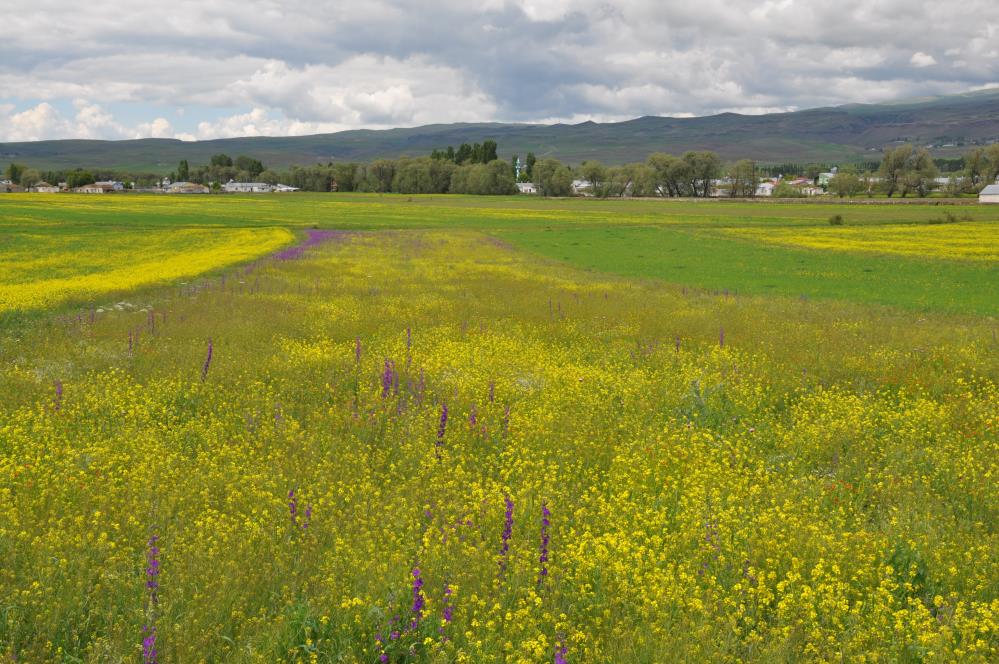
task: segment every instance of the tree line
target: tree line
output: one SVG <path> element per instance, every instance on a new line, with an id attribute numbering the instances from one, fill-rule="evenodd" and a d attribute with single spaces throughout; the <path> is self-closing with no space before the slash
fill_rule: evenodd
<path id="1" fill-rule="evenodd" d="M 520 182 L 533 182 L 543 196 L 567 196 L 577 193 L 573 182 L 581 180 L 588 193 L 601 197 L 641 196 L 662 197 L 755 196 L 763 179 L 777 175 L 800 175 L 818 186 L 820 174 L 833 168 L 824 164 L 759 164 L 746 158 L 726 165 L 714 151 L 688 151 L 679 156 L 654 152 L 643 162 L 608 167 L 596 160 L 586 160 L 576 168 L 550 157 L 539 159 L 531 152 L 522 163 L 516 155 L 508 162 L 499 159 L 496 141 L 487 141 L 433 150 L 429 156 L 374 160 L 369 163 L 342 162 L 292 167 L 282 171 L 267 168 L 259 159 L 244 155 L 233 158 L 225 154 L 212 155 L 207 164 L 193 166 L 183 159 L 169 176 L 172 181 L 187 181 L 217 186 L 230 180 L 288 184 L 305 191 L 330 191 L 420 194 L 449 193 L 495 195 L 516 193 L 517 167 Z M 973 194 L 999 177 L 999 144 L 977 147 L 959 159 L 933 159 L 926 148 L 904 144 L 884 150 L 881 161 L 843 166 L 822 186 L 839 197 L 862 195 L 924 196 L 941 187 L 949 195 Z M 156 185 L 161 177 L 156 174 L 84 169 L 41 171 L 13 163 L 4 171 L 5 178 L 26 188 L 43 181 L 53 184 L 65 182 L 69 189 L 102 180 L 133 182 L 138 189 Z M 773 197 L 798 197 L 806 195 L 784 178 L 774 186 Z M 946 186 L 938 181 L 942 166 L 951 172 Z"/>

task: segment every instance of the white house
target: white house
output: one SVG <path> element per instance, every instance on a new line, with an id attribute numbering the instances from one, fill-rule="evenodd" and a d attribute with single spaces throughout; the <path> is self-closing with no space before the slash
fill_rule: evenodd
<path id="1" fill-rule="evenodd" d="M 274 187 L 266 183 L 256 182 L 235 182 L 231 180 L 223 186 L 223 190 L 228 193 L 273 193 Z"/>
<path id="2" fill-rule="evenodd" d="M 207 194 L 211 192 L 208 187 L 197 183 L 185 182 L 176 182 L 170 184 L 165 188 L 165 192 L 169 194 Z"/>
<path id="3" fill-rule="evenodd" d="M 993 184 L 985 187 L 979 194 L 979 203 L 984 203 L 999 204 L 999 184 Z"/>
<path id="4" fill-rule="evenodd" d="M 760 182 L 757 186 L 755 195 L 759 197 L 767 197 L 772 196 L 775 187 L 775 183 L 769 180 L 765 180 Z"/>
<path id="5" fill-rule="evenodd" d="M 275 185 L 273 191 L 277 193 L 286 193 L 295 192 L 300 190 L 299 188 L 286 185 L 278 183 L 279 184 Z"/>
<path id="6" fill-rule="evenodd" d="M 590 181 L 583 179 L 575 179 L 572 183 L 572 191 L 578 195 L 593 195 L 593 185 Z"/>
<path id="7" fill-rule="evenodd" d="M 48 183 L 43 181 L 38 183 L 32 187 L 31 186 L 31 191 L 37 193 L 58 193 L 60 190 L 58 186 L 52 185 Z"/>
<path id="8" fill-rule="evenodd" d="M 519 193 L 524 194 L 537 194 L 538 192 L 537 188 L 535 184 L 530 182 L 517 182 L 517 186 Z"/>

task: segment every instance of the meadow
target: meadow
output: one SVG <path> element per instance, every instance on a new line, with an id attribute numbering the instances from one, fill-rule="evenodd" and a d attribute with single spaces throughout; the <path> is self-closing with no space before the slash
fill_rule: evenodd
<path id="1" fill-rule="evenodd" d="M 955 223 L 938 223 L 949 207 L 926 205 L 807 205 L 379 196 L 206 197 L 187 198 L 0 196 L 0 661 L 21 662 L 888 662 L 989 662 L 999 660 L 999 280 L 994 245 L 999 209 L 960 205 Z"/>

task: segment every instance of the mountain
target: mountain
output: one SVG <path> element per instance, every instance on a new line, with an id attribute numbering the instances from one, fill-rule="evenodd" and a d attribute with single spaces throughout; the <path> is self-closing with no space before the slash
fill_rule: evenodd
<path id="1" fill-rule="evenodd" d="M 859 104 L 762 115 L 721 114 L 695 118 L 645 117 L 623 122 L 540 125 L 530 124 L 464 123 L 381 130 L 356 130 L 310 136 L 237 138 L 190 142 L 167 139 L 145 139 L 112 141 L 76 140 L 0 143 L 0 163 L 13 160 L 41 169 L 84 167 L 168 173 L 183 158 L 193 164 L 207 163 L 212 154 L 251 155 L 273 168 L 333 161 L 368 161 L 378 158 L 428 154 L 433 149 L 491 138 L 499 143 L 501 157 L 533 151 L 537 156 L 553 156 L 573 164 L 592 158 L 611 164 L 643 160 L 650 152 L 663 151 L 677 154 L 694 149 L 714 150 L 727 159 L 752 158 L 762 162 L 842 162 L 877 159 L 884 146 L 900 141 L 930 146 L 937 156 L 954 156 L 965 152 L 970 145 L 999 141 L 999 89 L 882 104 Z"/>

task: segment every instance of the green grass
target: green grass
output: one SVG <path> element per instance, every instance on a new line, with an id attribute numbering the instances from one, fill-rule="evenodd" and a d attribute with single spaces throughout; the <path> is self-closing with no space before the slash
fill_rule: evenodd
<path id="1" fill-rule="evenodd" d="M 505 234 L 516 245 L 581 267 L 635 277 L 655 278 L 678 284 L 746 294 L 770 294 L 844 300 L 926 310 L 993 315 L 999 313 L 999 266 L 955 261 L 787 248 L 702 234 L 693 230 L 664 227 L 615 228 L 609 227 L 518 231 Z"/>
<path id="2" fill-rule="evenodd" d="M 533 197 L 493 197 L 307 194 L 290 196 L 222 196 L 178 198 L 149 196 L 43 196 L 13 195 L 0 197 L 0 258 L 62 244 L 67 235 L 78 236 L 97 249 L 113 251 L 113 241 L 100 245 L 105 234 L 166 233 L 179 229 L 249 228 L 282 226 L 290 229 L 329 228 L 364 230 L 457 228 L 489 233 L 523 249 L 578 266 L 627 276 L 659 279 L 684 286 L 743 293 L 827 299 L 896 306 L 921 311 L 995 315 L 999 306 L 999 268 L 995 263 L 963 261 L 933 257 L 906 257 L 783 247 L 724 236 L 725 231 L 748 227 L 826 227 L 832 214 L 842 214 L 849 226 L 928 224 L 951 210 L 961 218 L 999 223 L 999 206 L 803 204 L 715 201 L 544 199 Z M 61 267 L 59 274 L 86 266 Z"/>

